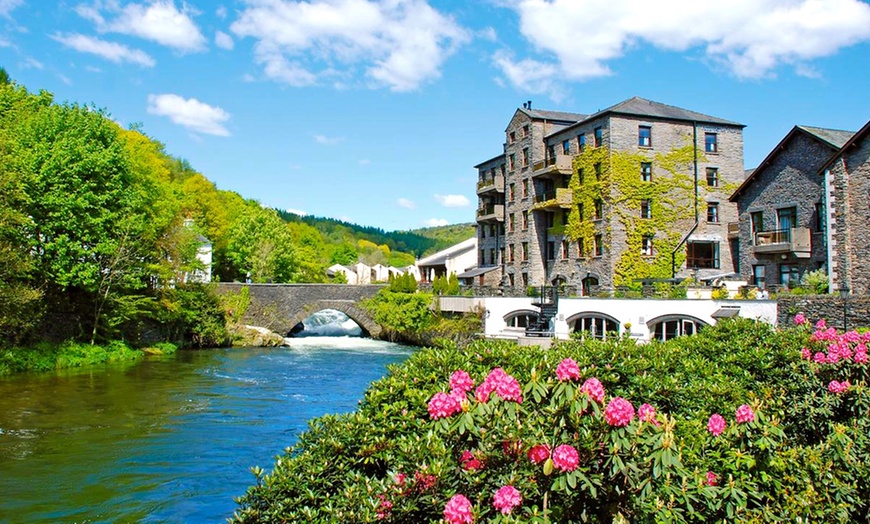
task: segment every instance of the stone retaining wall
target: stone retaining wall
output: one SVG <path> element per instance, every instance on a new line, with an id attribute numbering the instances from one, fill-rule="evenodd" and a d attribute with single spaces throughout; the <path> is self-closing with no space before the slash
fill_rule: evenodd
<path id="1" fill-rule="evenodd" d="M 796 296 L 778 297 L 777 302 L 777 311 L 778 325 L 782 326 L 793 325 L 794 317 L 797 313 L 802 313 L 813 323 L 824 318 L 829 326 L 844 329 L 844 317 L 846 329 L 853 329 L 859 327 L 870 327 L 870 296 L 851 296 L 844 298 L 834 295 L 812 295 L 810 296 Z"/>

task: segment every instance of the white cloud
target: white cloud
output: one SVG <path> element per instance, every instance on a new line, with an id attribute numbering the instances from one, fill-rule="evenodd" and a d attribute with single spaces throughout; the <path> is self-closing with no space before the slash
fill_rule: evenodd
<path id="1" fill-rule="evenodd" d="M 430 218 L 423 222 L 426 226 L 430 227 L 445 226 L 450 223 L 445 219 Z"/>
<path id="2" fill-rule="evenodd" d="M 612 74 L 607 63 L 635 49 L 649 46 L 668 51 L 684 52 L 693 50 L 704 54 L 713 63 L 723 65 L 738 78 L 760 78 L 771 75 L 781 65 L 804 67 L 807 61 L 832 55 L 845 47 L 870 40 L 870 4 L 859 0 L 733 0 L 729 2 L 700 2 L 685 0 L 664 0 L 654 3 L 638 0 L 603 2 L 591 0 L 515 0 L 508 5 L 519 14 L 520 31 L 537 52 L 548 58 L 526 59 L 515 62 L 504 51 L 495 55 L 494 62 L 514 85 L 527 91 L 551 93 L 557 80 L 579 81 Z M 527 65 L 531 71 L 530 77 L 523 74 Z"/>
<path id="3" fill-rule="evenodd" d="M 58 79 L 62 82 L 67 85 L 71 85 L 73 84 L 72 80 L 68 77 L 62 74 L 58 73 L 57 75 Z"/>
<path id="4" fill-rule="evenodd" d="M 23 4 L 23 0 L 0 0 L 0 16 L 6 17 L 17 7 Z"/>
<path id="5" fill-rule="evenodd" d="M 313 85 L 320 79 L 347 76 L 354 77 L 359 74 L 358 67 L 363 68 L 365 76 L 373 86 L 385 86 L 395 91 L 411 91 L 439 77 L 442 64 L 458 47 L 469 40 L 469 34 L 452 19 L 433 8 L 424 0 L 312 0 L 305 2 L 271 0 L 267 2 L 254 2 L 242 12 L 231 28 L 237 36 L 255 38 L 255 58 L 270 78 L 296 86 Z"/>
<path id="6" fill-rule="evenodd" d="M 463 195 L 439 195 L 434 195 L 435 200 L 445 207 L 466 207 L 470 205 L 469 199 Z"/>
<path id="7" fill-rule="evenodd" d="M 340 143 L 344 141 L 344 137 L 330 137 L 323 135 L 317 134 L 313 136 L 314 140 L 319 144 L 324 145 L 335 145 Z"/>
<path id="8" fill-rule="evenodd" d="M 292 208 L 289 208 L 285 209 L 286 212 L 295 214 L 301 216 L 305 216 L 309 214 L 308 212 L 297 209 Z"/>
<path id="9" fill-rule="evenodd" d="M 156 95 L 150 94 L 148 98 L 148 113 L 169 117 L 172 122 L 183 126 L 197 133 L 221 136 L 230 136 L 229 131 L 224 127 L 224 123 L 231 118 L 229 114 L 219 107 L 208 105 L 194 98 L 186 99 L 174 94 L 164 94 Z"/>
<path id="10" fill-rule="evenodd" d="M 224 6 L 219 6 L 215 12 L 215 13 L 219 18 L 224 19 L 227 17 L 228 12 L 226 7 Z"/>
<path id="11" fill-rule="evenodd" d="M 75 8 L 78 14 L 94 23 L 98 31 L 131 35 L 150 40 L 183 52 L 201 51 L 206 49 L 206 39 L 192 18 L 196 14 L 184 3 L 181 9 L 176 8 L 174 0 L 153 0 L 146 4 L 131 3 L 123 7 L 116 1 L 108 0 L 103 2 L 99 0 L 90 5 L 81 5 Z M 115 17 L 111 20 L 107 19 L 106 15 Z"/>
<path id="12" fill-rule="evenodd" d="M 132 49 L 124 45 L 76 33 L 64 35 L 62 34 L 56 34 L 51 37 L 64 45 L 77 51 L 96 55 L 116 63 L 120 63 L 127 62 L 137 64 L 144 67 L 153 67 L 155 63 L 154 59 L 146 53 L 137 49 Z"/>
<path id="13" fill-rule="evenodd" d="M 94 73 L 102 73 L 102 69 L 99 68 L 94 66 L 87 65 L 85 68 L 86 71 Z"/>
<path id="14" fill-rule="evenodd" d="M 43 70 L 45 66 L 40 62 L 34 58 L 28 56 L 21 65 L 22 68 L 29 69 L 34 69 Z"/>
<path id="15" fill-rule="evenodd" d="M 223 49 L 230 50 L 234 49 L 234 42 L 231 36 L 221 31 L 217 31 L 214 38 L 215 45 Z"/>
<path id="16" fill-rule="evenodd" d="M 369 159 L 360 159 L 358 162 L 359 165 L 363 166 L 367 166 L 371 164 L 371 160 Z"/>
<path id="17" fill-rule="evenodd" d="M 411 210 L 415 209 L 416 205 L 414 202 L 408 199 L 404 198 L 399 198 L 397 201 L 397 205 L 400 207 L 405 208 Z"/>

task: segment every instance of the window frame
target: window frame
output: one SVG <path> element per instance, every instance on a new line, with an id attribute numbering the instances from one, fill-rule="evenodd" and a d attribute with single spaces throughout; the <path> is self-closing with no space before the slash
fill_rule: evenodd
<path id="1" fill-rule="evenodd" d="M 594 147 L 601 147 L 603 143 L 603 128 L 600 126 L 594 128 L 593 133 L 594 138 L 593 143 Z"/>
<path id="2" fill-rule="evenodd" d="M 641 181 L 647 183 L 652 183 L 652 162 L 640 162 L 640 169 Z"/>
<path id="3" fill-rule="evenodd" d="M 707 202 L 707 224 L 717 224 L 721 223 L 720 219 L 719 208 L 719 202 Z"/>
<path id="4" fill-rule="evenodd" d="M 645 148 L 652 148 L 652 125 L 638 125 L 638 147 Z"/>
<path id="5" fill-rule="evenodd" d="M 640 218 L 643 219 L 652 219 L 652 203 L 651 199 L 641 199 Z"/>
<path id="6" fill-rule="evenodd" d="M 719 187 L 719 167 L 706 167 L 706 178 L 708 187 Z"/>
<path id="7" fill-rule="evenodd" d="M 718 133 L 712 132 L 705 132 L 705 145 L 704 149 L 705 153 L 719 153 L 718 142 Z"/>

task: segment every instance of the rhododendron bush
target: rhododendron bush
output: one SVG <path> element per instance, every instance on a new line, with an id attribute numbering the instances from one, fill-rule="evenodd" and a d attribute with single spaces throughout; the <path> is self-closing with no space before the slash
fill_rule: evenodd
<path id="1" fill-rule="evenodd" d="M 688 522 L 743 521 L 866 522 L 870 511 L 870 396 L 867 389 L 866 345 L 870 335 L 837 332 L 811 318 L 779 332 L 764 324 L 736 319 L 666 343 L 636 344 L 630 340 L 559 342 L 547 351 L 500 341 L 480 341 L 462 349 L 422 349 L 370 388 L 356 413 L 318 418 L 266 476 L 256 467 L 256 484 L 239 500 L 236 522 Z"/>

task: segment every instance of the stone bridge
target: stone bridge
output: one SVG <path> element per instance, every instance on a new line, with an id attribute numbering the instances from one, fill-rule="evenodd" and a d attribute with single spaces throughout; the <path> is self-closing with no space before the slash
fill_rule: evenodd
<path id="1" fill-rule="evenodd" d="M 246 324 L 264 327 L 282 335 L 287 336 L 295 326 L 314 313 L 326 309 L 334 309 L 344 313 L 358 324 L 367 335 L 377 338 L 383 330 L 358 303 L 364 299 L 372 297 L 386 285 L 309 284 L 262 284 L 218 283 L 219 293 L 238 293 L 244 286 L 249 288 L 250 304 L 241 321 Z"/>

